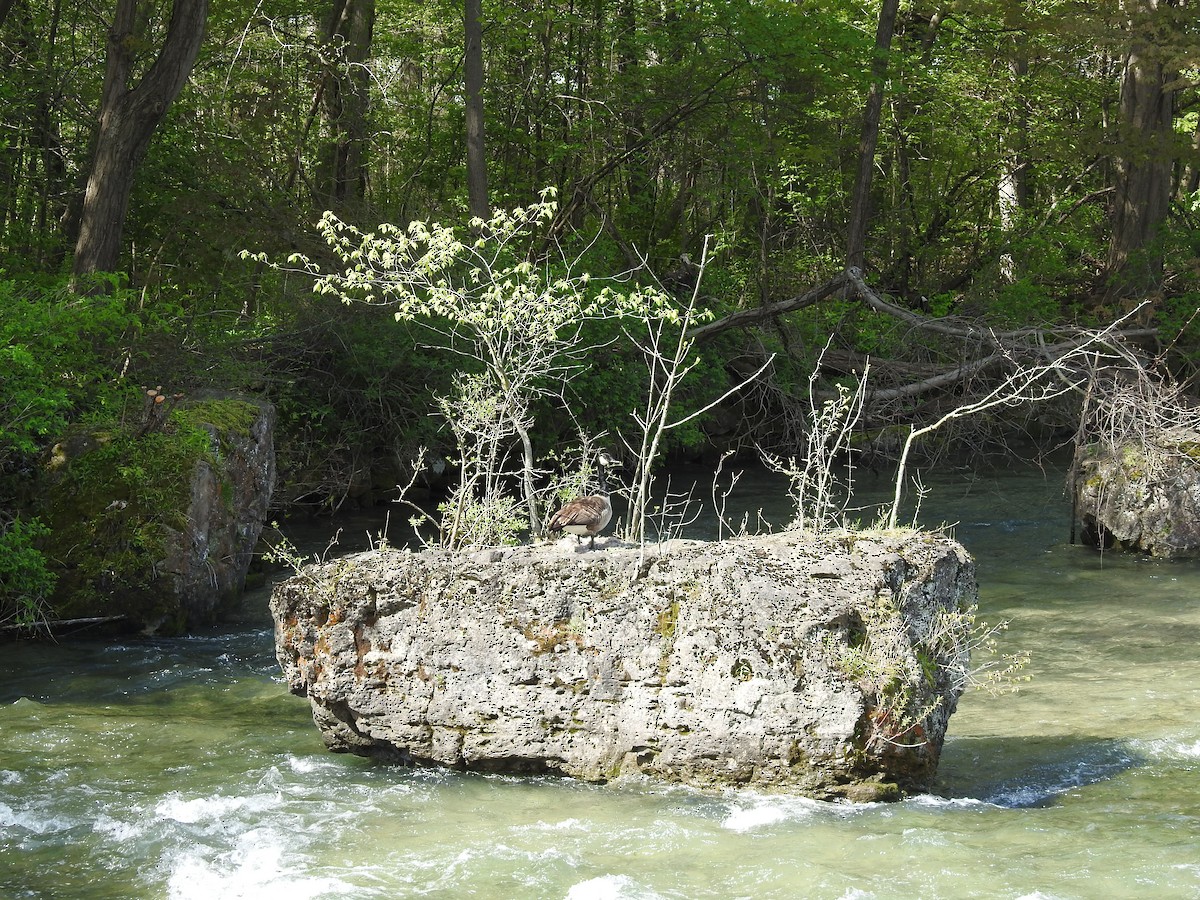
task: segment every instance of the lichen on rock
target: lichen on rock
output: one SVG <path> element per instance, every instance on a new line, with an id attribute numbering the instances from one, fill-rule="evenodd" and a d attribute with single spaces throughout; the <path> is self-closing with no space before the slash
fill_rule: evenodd
<path id="1" fill-rule="evenodd" d="M 466 554 L 377 550 L 307 567 L 276 587 L 272 599 L 278 657 L 292 692 L 309 697 L 316 722 L 329 748 L 398 762 L 507 773 L 558 773 L 598 782 L 633 773 L 700 786 L 747 785 L 829 798 L 890 799 L 927 787 L 934 775 L 947 724 L 965 684 L 976 590 L 973 561 L 957 543 L 929 533 L 807 535 L 787 533 L 717 542 L 675 541 L 639 549 L 610 540 L 593 552 L 576 552 L 570 542 Z"/>
<path id="2" fill-rule="evenodd" d="M 1079 455 L 1073 491 L 1085 541 L 1103 547 L 1116 547 L 1166 558 L 1192 558 L 1200 556 L 1200 435 L 1189 429 L 1173 428 L 1164 430 L 1137 444 L 1127 443 L 1115 448 L 1098 445 L 1088 447 Z"/>

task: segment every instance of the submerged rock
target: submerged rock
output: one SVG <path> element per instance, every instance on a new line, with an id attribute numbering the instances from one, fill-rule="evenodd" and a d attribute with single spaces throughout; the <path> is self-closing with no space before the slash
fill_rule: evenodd
<path id="1" fill-rule="evenodd" d="M 956 542 L 930 533 L 813 536 L 785 533 L 713 543 L 674 541 L 642 550 L 612 542 L 591 552 L 578 552 L 571 541 L 474 554 L 377 550 L 310 567 L 275 588 L 272 600 L 278 657 L 292 692 L 308 696 L 327 747 L 397 762 L 507 773 L 558 773 L 595 781 L 636 773 L 701 786 L 742 785 L 861 800 L 888 799 L 927 787 L 935 772 L 947 725 L 964 685 L 976 591 L 973 561 Z"/>
<path id="2" fill-rule="evenodd" d="M 1167 558 L 1191 558 L 1200 556 L 1200 433 L 1178 428 L 1164 431 L 1145 442 L 1116 449 L 1092 445 L 1080 453 L 1074 488 L 1076 505 L 1085 542 L 1105 548 L 1116 547 Z"/>

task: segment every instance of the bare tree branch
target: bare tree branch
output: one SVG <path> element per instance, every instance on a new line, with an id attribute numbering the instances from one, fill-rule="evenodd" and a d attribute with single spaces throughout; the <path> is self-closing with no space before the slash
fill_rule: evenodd
<path id="1" fill-rule="evenodd" d="M 844 288 L 850 283 L 845 272 L 822 285 L 794 298 L 745 310 L 741 310 L 723 318 L 691 329 L 686 335 L 690 340 L 701 341 L 734 327 L 742 327 L 816 304 L 828 298 Z"/>

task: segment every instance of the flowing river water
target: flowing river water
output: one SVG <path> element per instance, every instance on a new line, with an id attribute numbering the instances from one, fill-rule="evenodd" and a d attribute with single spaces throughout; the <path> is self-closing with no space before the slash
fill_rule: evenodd
<path id="1" fill-rule="evenodd" d="M 324 750 L 304 699 L 289 696 L 277 670 L 264 594 L 251 598 L 243 623 L 187 638 L 0 646 L 0 898 L 65 898 L 493 898 L 1019 898 L 1200 897 L 1200 562 L 1174 563 L 1099 553 L 1070 545 L 1061 473 L 1029 472 L 946 476 L 934 482 L 921 516 L 927 524 L 945 523 L 978 559 L 982 617 L 1012 620 L 1002 648 L 1030 652 L 1029 681 L 1015 696 L 967 692 L 952 719 L 934 792 L 892 805 L 849 805 L 742 792 L 706 793 L 641 780 L 591 786 L 560 779 L 491 777 L 389 767 Z M 784 487 L 764 476 L 746 476 L 729 502 L 786 520 Z"/>

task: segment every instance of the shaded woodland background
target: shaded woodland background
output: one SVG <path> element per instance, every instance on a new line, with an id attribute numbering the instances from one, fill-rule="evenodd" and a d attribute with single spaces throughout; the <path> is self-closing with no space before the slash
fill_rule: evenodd
<path id="1" fill-rule="evenodd" d="M 994 332 L 1107 324 L 1144 301 L 1134 323 L 1147 359 L 1187 385 L 1195 378 L 1200 332 L 1200 25 L 1193 0 L 935 2 L 550 0 L 546 2 L 118 0 L 114 3 L 0 0 L 0 553 L 14 572 L 37 533 L 38 470 L 46 450 L 74 427 L 143 426 L 146 386 L 190 396 L 215 388 L 267 396 L 279 409 L 280 509 L 369 503 L 405 479 L 416 448 L 448 440 L 428 413 L 462 361 L 383 308 L 345 306 L 313 294 L 305 277 L 242 258 L 242 252 L 329 258 L 313 225 L 326 209 L 363 228 L 420 219 L 459 223 L 557 191 L 559 209 L 539 247 L 559 246 L 600 279 L 625 274 L 689 295 L 707 235 L 712 238 L 699 296 L 721 325 L 704 334 L 702 362 L 679 399 L 697 409 L 776 354 L 768 377 L 672 437 L 677 456 L 752 445 L 787 454 L 803 444 L 813 391 L 855 380 L 869 356 L 880 403 L 867 409 L 865 446 L 887 456 L 886 428 L 927 421 L 977 389 L 968 364 L 995 351 Z M 637 351 L 615 327 L 560 403 L 538 413 L 543 447 L 578 441 L 577 430 L 621 432 L 645 388 Z M 982 446 L 1012 427 L 1054 434 L 1070 415 L 1047 412 L 975 426 L 963 446 Z M 902 315 L 829 289 L 850 264 Z"/>

